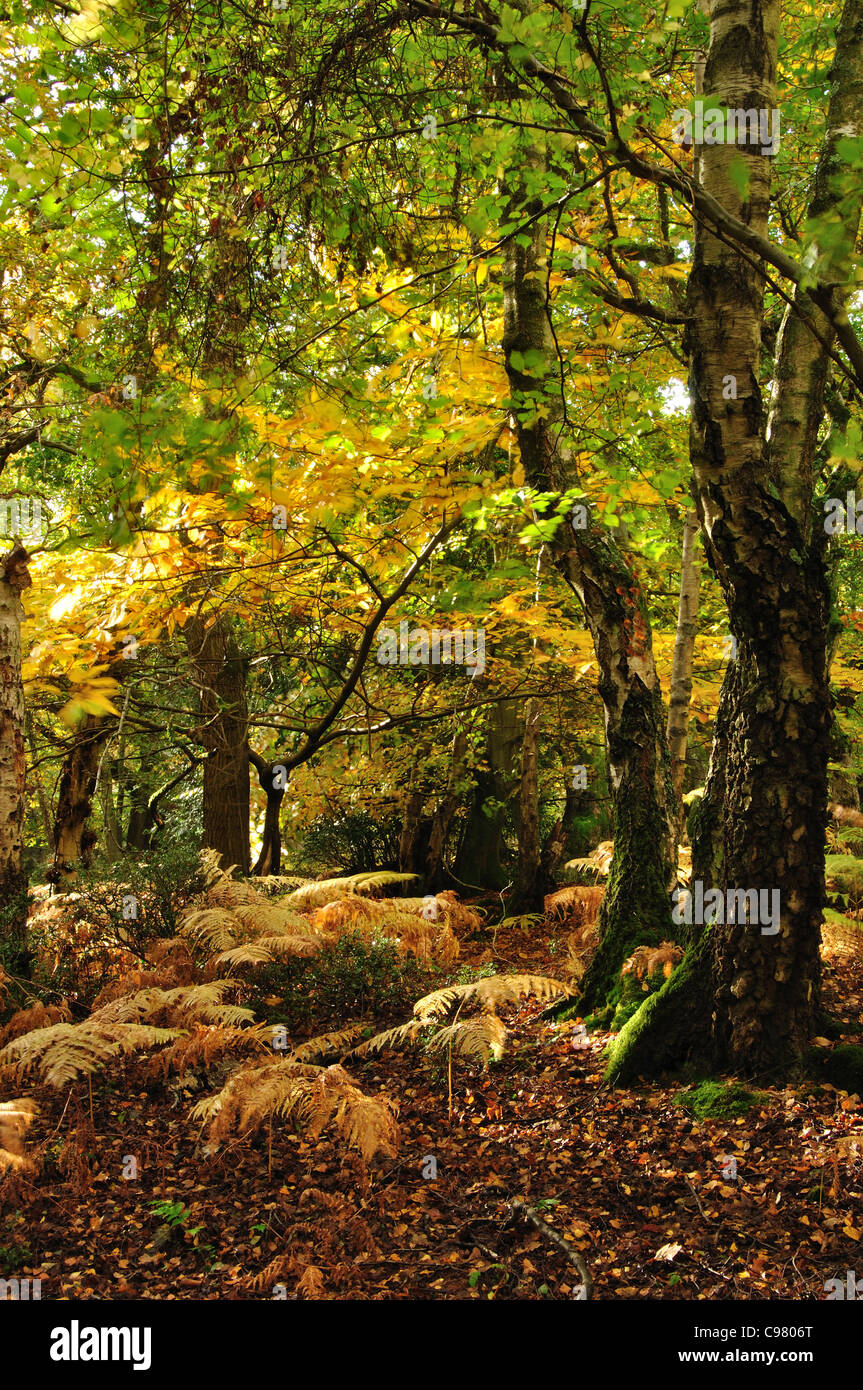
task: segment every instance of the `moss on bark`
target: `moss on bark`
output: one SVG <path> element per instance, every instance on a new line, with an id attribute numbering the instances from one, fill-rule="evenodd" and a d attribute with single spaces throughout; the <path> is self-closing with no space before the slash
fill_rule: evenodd
<path id="1" fill-rule="evenodd" d="M 640 1077 L 655 1076 L 665 1071 L 685 1069 L 694 1074 L 710 1070 L 714 1059 L 710 1024 L 711 1006 L 709 932 L 705 932 L 657 994 L 652 994 L 623 1028 L 608 1050 L 607 1080 L 620 1085 L 630 1084 Z"/>

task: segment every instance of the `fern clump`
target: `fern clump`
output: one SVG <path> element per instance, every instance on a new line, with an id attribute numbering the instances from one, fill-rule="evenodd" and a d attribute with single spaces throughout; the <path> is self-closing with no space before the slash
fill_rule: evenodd
<path id="1" fill-rule="evenodd" d="M 219 1093 L 200 1102 L 193 1109 L 193 1117 L 210 1121 L 209 1136 L 212 1141 L 227 1139 L 237 1133 L 251 1135 L 258 1131 L 265 1121 L 278 1118 L 288 1122 L 307 1138 L 316 1139 L 331 1122 L 350 1146 L 357 1148 L 366 1162 L 378 1154 L 395 1156 L 399 1136 L 394 1103 L 386 1098 L 370 1098 L 358 1088 L 341 1066 L 316 1067 L 289 1055 L 279 1061 L 267 1061 L 245 1067 L 235 1072 Z"/>
<path id="2" fill-rule="evenodd" d="M 549 977 L 522 975 L 493 975 L 439 989 L 421 998 L 414 1006 L 414 1017 L 401 1025 L 378 1034 L 351 1050 L 347 1057 L 366 1057 L 380 1051 L 420 1042 L 428 1048 L 446 1047 L 458 1054 L 484 1063 L 500 1059 L 505 1050 L 507 1036 L 506 1029 L 496 1013 L 497 1008 L 531 996 L 545 1000 L 566 997 L 573 993 L 568 986 Z M 481 1010 L 479 1016 L 460 1020 L 459 1015 L 464 1006 L 476 1004 Z"/>

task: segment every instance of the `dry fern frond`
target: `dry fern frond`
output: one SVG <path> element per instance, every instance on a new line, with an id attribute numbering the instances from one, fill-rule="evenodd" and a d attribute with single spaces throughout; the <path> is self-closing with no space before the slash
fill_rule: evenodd
<path id="1" fill-rule="evenodd" d="M 307 883 L 281 900 L 283 906 L 300 911 L 323 907 L 349 895 L 356 896 L 374 894 L 380 888 L 416 879 L 419 875 L 389 871 L 373 871 L 350 876 L 336 877 Z"/>
<path id="2" fill-rule="evenodd" d="M 621 977 L 632 973 L 640 980 L 648 977 L 661 968 L 665 978 L 670 976 L 675 966 L 683 957 L 684 951 L 673 942 L 665 941 L 654 947 L 644 945 L 637 947 L 621 968 Z"/>
<path id="3" fill-rule="evenodd" d="M 365 1096 L 338 1065 L 322 1069 L 285 1059 L 278 1061 L 243 1067 L 233 1074 L 220 1093 L 193 1106 L 192 1117 L 210 1119 L 210 1137 L 216 1141 L 237 1132 L 253 1132 L 271 1115 L 292 1121 L 300 1131 L 316 1139 L 332 1121 L 351 1146 L 358 1148 L 366 1161 L 378 1152 L 394 1155 L 398 1134 L 391 1102 Z"/>
<path id="4" fill-rule="evenodd" d="M 94 1073 L 115 1056 L 138 1051 L 173 1040 L 178 1036 L 176 1030 L 122 1022 L 104 1022 L 97 1024 L 90 1019 L 78 1024 L 59 1023 L 50 1027 L 36 1030 L 14 1040 L 0 1050 L 0 1067 L 9 1067 L 15 1075 L 22 1077 L 34 1071 L 44 1083 L 56 1088 L 64 1087 L 82 1076 Z"/>
<path id="5" fill-rule="evenodd" d="M 571 919 L 580 924 L 596 921 L 605 890 L 601 887 L 568 886 L 546 896 L 544 900 L 544 908 L 546 916 Z"/>
<path id="6" fill-rule="evenodd" d="M 265 903 L 240 906 L 233 909 L 233 914 L 244 930 L 244 935 L 271 935 L 294 931 L 304 932 L 310 929 L 309 920 L 270 901 Z"/>
<path id="7" fill-rule="evenodd" d="M 436 895 L 435 900 L 438 906 L 438 916 L 443 915 L 451 928 L 468 931 L 476 931 L 484 925 L 482 914 L 478 911 L 468 907 L 461 902 L 457 894 L 452 890 L 444 890 Z"/>
<path id="8" fill-rule="evenodd" d="M 237 944 L 237 939 L 240 932 L 240 925 L 234 913 L 223 907 L 210 908 L 193 910 L 184 916 L 179 934 L 211 950 L 223 950 Z"/>
<path id="9" fill-rule="evenodd" d="M 352 891 L 350 879 L 345 876 L 307 883 L 280 900 L 282 905 L 290 910 L 306 911 L 322 907 L 343 897 Z"/>
<path id="10" fill-rule="evenodd" d="M 259 1052 L 270 1052 L 272 1048 L 272 1025 L 260 1024 L 250 1027 L 194 1024 L 188 1036 L 179 1037 L 171 1046 L 162 1050 L 151 1059 L 148 1068 L 149 1075 L 166 1077 L 171 1072 L 181 1074 L 197 1066 L 210 1067 L 214 1061 Z"/>
<path id="11" fill-rule="evenodd" d="M 367 871 L 350 876 L 347 881 L 351 886 L 349 890 L 358 894 L 372 894 L 381 888 L 416 880 L 419 876 L 415 873 L 394 871 Z"/>
<path id="12" fill-rule="evenodd" d="M 253 1010 L 224 1003 L 224 994 L 236 988 L 236 982 L 229 979 L 218 979 L 204 983 L 179 987 L 170 990 L 146 989 L 110 1002 L 92 1014 L 89 1023 L 141 1021 L 146 1018 L 152 1020 L 162 1015 L 169 1023 L 184 1026 L 191 1022 L 214 1023 L 233 1026 L 255 1019 Z"/>
<path id="13" fill-rule="evenodd" d="M 588 856 L 577 858 L 566 862 L 564 868 L 592 872 L 596 877 L 607 876 L 610 870 L 614 846 L 613 841 L 606 841 L 600 843 Z"/>
<path id="14" fill-rule="evenodd" d="M 34 1101 L 29 1099 L 19 1099 L 0 1103 L 0 1174 L 9 1169 L 23 1169 L 31 1166 L 25 1154 L 25 1136 L 28 1129 L 38 1111 L 38 1107 Z"/>
<path id="15" fill-rule="evenodd" d="M 208 963 L 207 970 L 218 970 L 224 966 L 231 967 L 246 964 L 255 965 L 287 957 L 310 958 L 320 952 L 326 945 L 326 941 L 310 936 L 281 935 L 261 937 L 254 941 L 237 946 L 218 954 Z"/>
<path id="16" fill-rule="evenodd" d="M 863 927 L 848 914 L 842 914 L 827 907 L 824 911 L 822 926 L 822 945 L 827 951 L 859 956 L 863 955 Z"/>
<path id="17" fill-rule="evenodd" d="M 306 1300 L 318 1300 L 325 1298 L 325 1283 L 323 1274 L 320 1268 L 314 1265 L 307 1265 L 301 1277 L 297 1282 L 295 1292 Z"/>
<path id="18" fill-rule="evenodd" d="M 344 1029 L 328 1032 L 312 1038 L 293 1048 L 287 1060 L 304 1063 L 313 1062 L 335 1053 L 343 1055 L 349 1047 L 363 1033 L 363 1025 L 352 1025 Z"/>
<path id="19" fill-rule="evenodd" d="M 384 1050 L 397 1048 L 405 1043 L 413 1043 L 424 1036 L 425 1025 L 414 1018 L 407 1022 L 377 1034 L 363 1043 L 353 1048 L 343 1056 L 343 1061 L 357 1057 L 362 1058 Z"/>
<path id="20" fill-rule="evenodd" d="M 0 1007 L 3 1006 L 13 983 L 11 978 L 4 969 L 0 965 Z"/>
<path id="21" fill-rule="evenodd" d="M 375 1098 L 365 1095 L 354 1083 L 341 1066 L 333 1065 L 321 1070 L 314 1082 L 309 1101 L 308 1133 L 314 1138 L 319 1137 L 326 1125 L 332 1120 L 351 1146 L 359 1150 L 364 1160 L 368 1161 L 378 1153 L 393 1157 L 397 1149 L 399 1133 L 394 1114 L 394 1103 L 387 1098 Z"/>
<path id="22" fill-rule="evenodd" d="M 568 996 L 573 993 L 569 986 L 551 977 L 531 975 L 498 975 L 485 978 L 463 985 L 450 986 L 433 992 L 418 1001 L 414 1006 L 414 1015 L 421 1021 L 431 1021 L 445 1017 L 456 1002 L 476 1001 L 483 1009 L 492 1010 L 499 1006 L 515 1002 L 524 997 L 533 996 L 541 1000 L 547 1000 Z"/>
<path id="23" fill-rule="evenodd" d="M 337 931 L 371 921 L 378 922 L 386 915 L 387 908 L 382 901 L 362 897 L 357 894 L 349 893 L 315 910 L 312 917 L 312 923 L 316 929 L 331 932 Z M 393 900 L 385 900 L 388 905 Z"/>
<path id="24" fill-rule="evenodd" d="M 228 877 L 230 870 L 224 875 L 207 890 L 206 901 L 213 907 L 231 908 L 242 905 L 265 904 L 267 900 L 249 884 Z"/>
<path id="25" fill-rule="evenodd" d="M 69 1006 L 65 1003 L 57 1005 L 46 1005 L 38 1003 L 29 1008 L 20 1010 L 15 1013 L 0 1032 L 0 1045 L 34 1030 L 46 1027 L 58 1022 L 68 1021 L 71 1016 Z"/>
<path id="26" fill-rule="evenodd" d="M 456 1054 L 487 1063 L 491 1057 L 498 1061 L 505 1051 L 507 1031 L 501 1020 L 495 1014 L 483 1014 L 476 1017 L 457 1021 L 437 1031 L 428 1039 L 428 1047 L 433 1048 L 452 1047 Z"/>
<path id="27" fill-rule="evenodd" d="M 174 962 L 160 969 L 154 971 L 138 969 L 128 972 L 105 986 L 98 994 L 93 1003 L 93 1010 L 97 1012 L 105 1005 L 129 994 L 151 988 L 173 987 L 191 984 L 194 968 L 190 960 L 185 966 L 178 962 Z M 177 978 L 185 975 L 188 978 Z"/>

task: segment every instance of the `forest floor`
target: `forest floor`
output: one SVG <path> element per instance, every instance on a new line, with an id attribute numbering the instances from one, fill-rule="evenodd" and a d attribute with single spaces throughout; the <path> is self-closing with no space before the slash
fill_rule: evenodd
<path id="1" fill-rule="evenodd" d="M 572 1299 L 582 1282 L 568 1252 L 511 1210 L 515 1200 L 526 1203 L 587 1262 L 597 1299 L 823 1299 L 825 1281 L 860 1266 L 863 1212 L 862 1100 L 828 1086 L 758 1087 L 762 1099 L 742 1118 L 698 1122 L 680 1105 L 681 1083 L 617 1091 L 603 1087 L 601 1054 L 609 1035 L 592 1034 L 585 1045 L 576 1021 L 549 1025 L 535 1000 L 504 1012 L 512 1049 L 488 1070 L 454 1060 L 450 1115 L 446 1066 L 419 1052 L 387 1053 L 349 1068 L 369 1095 L 383 1091 L 398 1102 L 402 1140 L 398 1156 L 364 1167 L 359 1157 L 325 1138 L 311 1144 L 283 1131 L 225 1145 L 209 1158 L 187 1110 L 198 1097 L 180 1082 L 147 1084 L 93 1081 L 92 1124 L 86 1083 L 66 1095 L 30 1088 L 41 1109 L 28 1138 L 43 1152 L 40 1176 L 11 1175 L 0 1193 L 0 1275 L 42 1278 L 42 1297 L 54 1299 L 260 1299 L 306 1297 L 378 1299 Z M 463 943 L 460 965 L 490 963 L 500 972 L 559 974 L 561 927 L 546 923 L 538 929 L 481 934 Z M 859 1034 L 863 1026 L 863 960 L 838 955 L 825 962 L 825 1007 Z M 184 1204 L 178 1218 L 152 1209 L 157 1202 Z M 132 1155 L 138 1176 L 124 1180 L 123 1171 Z"/>

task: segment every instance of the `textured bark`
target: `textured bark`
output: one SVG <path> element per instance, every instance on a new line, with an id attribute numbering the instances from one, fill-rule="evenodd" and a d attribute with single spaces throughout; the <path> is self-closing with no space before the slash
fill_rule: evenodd
<path id="1" fill-rule="evenodd" d="M 190 618 L 183 628 L 193 665 L 193 679 L 198 691 L 202 719 L 200 741 L 208 755 L 204 764 L 203 787 L 203 846 L 220 852 L 223 869 L 236 865 L 243 875 L 249 872 L 250 853 L 249 845 L 250 788 L 245 664 L 227 620 L 219 617 L 207 628 L 199 618 Z"/>
<path id="2" fill-rule="evenodd" d="M 827 641 L 830 601 L 823 537 L 811 524 L 812 462 L 827 368 L 826 352 L 801 325 L 807 318 L 825 330 L 816 310 L 797 294 L 798 314 L 788 313 L 779 337 L 769 433 L 765 428 L 759 385 L 763 284 L 760 268 L 699 226 L 689 287 L 692 417 L 690 445 L 697 503 L 709 561 L 722 587 L 739 650 L 722 687 L 714 750 L 695 837 L 693 877 L 712 887 L 781 890 L 780 932 L 767 935 L 752 923 L 718 924 L 705 931 L 682 980 L 665 986 L 643 1020 L 637 1016 L 618 1038 L 610 1073 L 622 1079 L 697 1056 L 742 1072 L 779 1076 L 799 1058 L 813 1029 L 819 1001 L 819 938 L 824 895 L 823 856 L 830 718 Z M 774 108 L 778 5 L 714 0 L 705 86 L 721 105 Z M 827 211 L 840 195 L 826 185 L 839 125 L 859 107 L 863 61 L 862 0 L 847 0 L 839 29 L 824 149 L 816 170 L 810 210 Z M 770 162 L 757 147 L 742 151 L 750 177 L 745 198 L 731 172 L 736 149 L 706 145 L 702 153 L 703 187 L 728 210 L 760 234 L 766 234 Z M 841 215 L 850 216 L 849 245 L 854 241 L 863 189 L 852 203 L 844 196 Z M 710 1010 L 691 1007 L 708 989 Z M 737 397 L 722 390 L 733 377 Z"/>
<path id="3" fill-rule="evenodd" d="M 97 838 L 87 824 L 92 812 L 100 754 L 115 725 L 102 717 L 87 714 L 77 729 L 62 768 L 54 826 L 54 862 L 47 876 L 57 891 L 65 891 L 74 886 L 79 869 L 88 867 Z"/>
<path id="4" fill-rule="evenodd" d="M 509 878 L 508 854 L 504 833 L 508 804 L 516 795 L 519 782 L 518 762 L 521 738 L 520 701 L 504 700 L 490 706 L 485 749 L 486 768 L 479 768 L 465 828 L 455 861 L 454 872 L 458 879 L 469 885 L 498 890 L 505 886 Z"/>
<path id="5" fill-rule="evenodd" d="M 624 961 L 638 943 L 658 941 L 673 934 L 668 893 L 671 886 L 675 816 L 660 686 L 653 657 L 651 633 L 644 595 L 625 555 L 607 531 L 590 514 L 583 530 L 562 522 L 551 544 L 554 561 L 581 601 L 600 671 L 599 690 L 604 705 L 609 781 L 612 796 L 615 856 L 599 918 L 600 946 L 581 985 L 587 1007 L 604 1004 Z M 529 235 L 506 243 L 504 301 L 504 348 L 518 444 L 527 482 L 538 489 L 560 492 L 579 484 L 575 459 L 563 436 L 563 409 L 554 375 L 554 345 L 546 310 L 545 287 L 546 223 L 538 218 Z M 545 377 L 530 376 L 513 363 L 513 356 L 540 352 L 548 365 Z"/>
<path id="6" fill-rule="evenodd" d="M 431 818 L 422 816 L 422 812 L 426 797 L 424 791 L 412 790 L 407 796 L 402 815 L 402 823 L 399 842 L 399 871 L 422 874 L 431 826 Z"/>
<path id="7" fill-rule="evenodd" d="M 537 701 L 529 698 L 525 704 L 520 786 L 519 791 L 518 870 L 517 888 L 513 900 L 513 909 L 522 913 L 542 910 L 545 887 L 542 872 L 542 851 L 539 830 L 538 768 L 539 735 L 542 712 Z"/>
<path id="8" fill-rule="evenodd" d="M 28 572 L 26 551 L 17 543 L 0 564 L 0 942 L 8 969 L 26 973 L 27 877 L 24 869 L 22 844 L 25 804 L 25 782 L 26 768 L 24 695 L 21 674 L 21 623 L 24 615 L 19 593 L 32 583 Z"/>
<path id="9" fill-rule="evenodd" d="M 266 806 L 261 851 L 252 871 L 255 876 L 276 875 L 280 873 L 281 861 L 280 808 L 286 789 L 285 770 L 282 765 L 269 763 L 250 748 L 248 756 L 258 775 L 259 782 L 266 795 Z"/>
<path id="10" fill-rule="evenodd" d="M 671 676 L 667 734 L 671 767 L 671 775 L 677 809 L 681 805 L 685 778 L 689 712 L 691 702 L 693 657 L 696 632 L 700 575 L 696 554 L 696 545 L 699 528 L 697 514 L 691 509 L 684 518 L 679 607 Z"/>

